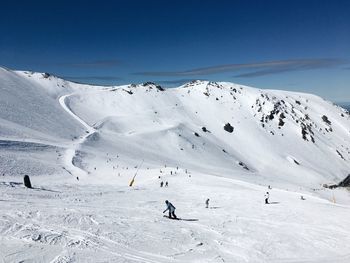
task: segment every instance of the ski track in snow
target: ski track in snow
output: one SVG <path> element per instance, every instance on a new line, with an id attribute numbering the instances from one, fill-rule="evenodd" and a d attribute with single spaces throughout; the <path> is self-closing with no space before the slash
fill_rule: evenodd
<path id="1" fill-rule="evenodd" d="M 59 98 L 59 102 L 63 109 L 71 116 L 86 128 L 86 133 L 77 138 L 66 151 L 65 156 L 65 161 L 66 165 L 70 168 L 68 168 L 72 174 L 81 175 L 86 175 L 86 171 L 85 171 L 78 167 L 74 165 L 74 159 L 78 150 L 79 150 L 81 143 L 82 145 L 87 138 L 87 137 L 91 135 L 97 131 L 94 128 L 89 125 L 72 111 L 67 105 L 66 103 L 66 99 L 76 94 L 77 93 L 73 93 L 65 95 L 64 95 Z"/>

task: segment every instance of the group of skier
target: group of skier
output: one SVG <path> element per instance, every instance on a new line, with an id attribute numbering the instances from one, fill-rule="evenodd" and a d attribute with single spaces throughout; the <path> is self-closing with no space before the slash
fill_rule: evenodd
<path id="1" fill-rule="evenodd" d="M 172 203 L 167 200 L 165 201 L 166 207 L 166 208 L 163 212 L 164 214 L 167 210 L 169 213 L 168 217 L 171 219 L 178 219 L 178 218 L 175 213 L 176 208 Z M 265 192 L 267 193 L 264 196 L 265 200 L 265 204 L 269 204 L 270 193 L 269 192 Z M 209 204 L 210 200 L 208 197 L 205 202 L 205 207 L 208 208 L 209 208 Z M 302 197 L 302 200 L 304 200 L 306 199 Z M 269 188 L 270 189 L 271 189 L 270 185 Z"/>
<path id="2" fill-rule="evenodd" d="M 171 219 L 178 219 L 178 218 L 175 213 L 176 208 L 172 203 L 167 200 L 165 201 L 166 207 L 166 209 L 162 212 L 164 213 L 168 211 L 169 215 L 167 216 Z M 206 208 L 209 208 L 209 203 L 210 199 L 208 197 L 205 202 Z"/>
<path id="3" fill-rule="evenodd" d="M 165 185 L 164 184 L 163 180 L 162 182 L 161 180 L 160 187 L 166 186 L 164 187 L 168 187 L 168 181 L 165 182 Z"/>
<path id="4" fill-rule="evenodd" d="M 178 219 L 178 218 L 175 213 L 176 208 L 172 203 L 167 200 L 165 202 L 166 205 L 166 209 L 162 212 L 164 213 L 168 211 L 169 213 L 168 218 L 173 219 Z M 264 196 L 265 204 L 270 204 L 269 199 L 270 197 L 270 193 L 267 191 Z M 205 202 L 205 208 L 209 208 L 209 204 L 210 200 L 208 197 Z M 160 187 L 162 187 L 164 186 L 164 182 L 162 180 L 160 183 Z M 165 187 L 168 187 L 168 182 L 166 181 L 165 183 Z M 272 188 L 269 184 L 268 186 L 268 190 L 272 189 Z M 300 199 L 305 200 L 303 197 Z M 187 174 L 187 170 L 186 168 L 186 172 Z M 160 175 L 159 178 L 161 178 Z"/>

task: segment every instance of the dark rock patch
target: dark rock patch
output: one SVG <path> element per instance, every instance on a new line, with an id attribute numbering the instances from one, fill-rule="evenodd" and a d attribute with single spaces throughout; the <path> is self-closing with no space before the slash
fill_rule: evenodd
<path id="1" fill-rule="evenodd" d="M 45 79 L 46 79 L 48 78 L 52 75 L 48 73 L 44 73 L 42 74 Z"/>
<path id="2" fill-rule="evenodd" d="M 124 89 L 122 90 L 126 92 L 131 95 L 134 93 L 130 90 L 126 90 Z"/>
<path id="3" fill-rule="evenodd" d="M 324 116 L 323 114 L 322 119 L 327 125 L 331 125 L 331 122 L 325 114 Z"/>
<path id="4" fill-rule="evenodd" d="M 350 187 L 350 173 L 345 179 L 338 184 L 338 187 Z"/>

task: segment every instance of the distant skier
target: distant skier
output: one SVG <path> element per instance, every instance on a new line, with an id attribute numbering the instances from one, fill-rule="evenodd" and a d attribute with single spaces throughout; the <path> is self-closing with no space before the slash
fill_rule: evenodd
<path id="1" fill-rule="evenodd" d="M 304 196 L 301 195 L 301 200 L 306 200 L 304 197 Z"/>
<path id="2" fill-rule="evenodd" d="M 165 182 L 165 187 L 168 187 L 168 181 Z"/>
<path id="3" fill-rule="evenodd" d="M 209 198 L 205 201 L 206 207 L 207 208 L 209 208 L 209 203 L 210 199 Z"/>
<path id="4" fill-rule="evenodd" d="M 266 192 L 265 197 L 265 204 L 269 204 L 269 192 Z"/>
<path id="5" fill-rule="evenodd" d="M 176 209 L 174 205 L 167 200 L 166 199 L 165 203 L 167 207 L 166 210 L 163 211 L 164 214 L 167 211 L 169 211 L 169 218 L 172 218 L 177 219 L 177 216 L 175 214 L 175 209 Z"/>
<path id="6" fill-rule="evenodd" d="M 268 189 L 272 189 L 271 185 L 268 185 Z"/>
<path id="7" fill-rule="evenodd" d="M 163 187 L 164 183 L 165 182 L 161 181 L 160 186 L 161 187 Z"/>

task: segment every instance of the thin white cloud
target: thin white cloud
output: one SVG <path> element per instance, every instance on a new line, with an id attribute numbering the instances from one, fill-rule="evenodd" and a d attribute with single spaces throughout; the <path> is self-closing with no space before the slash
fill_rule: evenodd
<path id="1" fill-rule="evenodd" d="M 341 59 L 329 58 L 319 58 L 317 59 L 299 59 L 289 60 L 269 61 L 253 63 L 239 64 L 230 64 L 199 68 L 192 69 L 181 71 L 149 71 L 132 73 L 135 75 L 152 76 L 199 76 L 216 74 L 221 73 L 245 71 L 241 74 L 235 76 L 238 77 L 250 77 L 281 73 L 291 71 L 297 71 L 314 69 L 327 68 L 331 68 L 346 64 L 349 62 Z"/>

